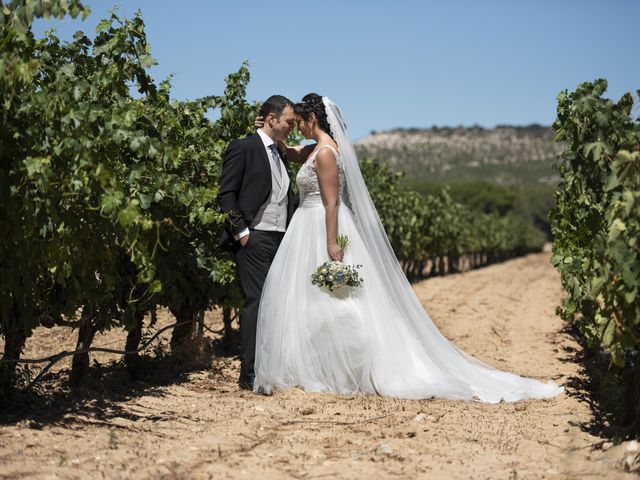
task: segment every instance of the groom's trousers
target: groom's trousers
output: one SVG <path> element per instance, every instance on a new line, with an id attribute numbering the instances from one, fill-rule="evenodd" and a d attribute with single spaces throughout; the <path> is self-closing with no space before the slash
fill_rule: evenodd
<path id="1" fill-rule="evenodd" d="M 241 352 L 240 384 L 252 385 L 255 377 L 254 367 L 255 363 L 256 335 L 257 319 L 261 294 L 267 274 L 284 234 L 283 232 L 250 230 L 249 240 L 244 247 L 240 247 L 235 254 L 238 276 L 245 298 L 240 318 Z"/>

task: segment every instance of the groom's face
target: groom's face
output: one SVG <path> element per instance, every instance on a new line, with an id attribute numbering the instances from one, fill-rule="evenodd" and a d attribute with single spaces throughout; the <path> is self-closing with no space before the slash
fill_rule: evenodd
<path id="1" fill-rule="evenodd" d="M 293 108 L 287 105 L 283 110 L 279 117 L 274 116 L 271 120 L 271 129 L 276 140 L 286 141 L 295 124 L 295 114 Z"/>

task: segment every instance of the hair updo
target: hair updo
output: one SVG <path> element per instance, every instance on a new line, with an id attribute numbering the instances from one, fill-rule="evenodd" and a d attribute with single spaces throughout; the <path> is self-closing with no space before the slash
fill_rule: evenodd
<path id="1" fill-rule="evenodd" d="M 328 121 L 324 103 L 321 96 L 315 93 L 309 93 L 303 97 L 302 101 L 294 105 L 294 112 L 307 122 L 310 118 L 312 113 L 315 114 L 319 128 L 333 138 L 330 126 Z"/>

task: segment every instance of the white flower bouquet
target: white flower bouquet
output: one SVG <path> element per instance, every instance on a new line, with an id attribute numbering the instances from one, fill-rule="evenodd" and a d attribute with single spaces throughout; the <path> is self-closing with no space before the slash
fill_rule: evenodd
<path id="1" fill-rule="evenodd" d="M 311 283 L 322 288 L 326 288 L 332 292 L 343 287 L 360 287 L 363 282 L 358 270 L 362 265 L 347 265 L 340 261 L 328 261 L 317 267 L 316 271 L 311 276 Z M 349 242 L 347 235 L 337 235 L 337 244 L 344 251 Z"/>

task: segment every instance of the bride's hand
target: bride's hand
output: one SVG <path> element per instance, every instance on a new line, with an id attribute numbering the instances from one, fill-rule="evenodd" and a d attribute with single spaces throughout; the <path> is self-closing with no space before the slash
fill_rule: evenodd
<path id="1" fill-rule="evenodd" d="M 255 118 L 254 125 L 256 129 L 258 129 L 263 127 L 264 125 L 264 117 L 260 116 L 258 116 Z"/>
<path id="2" fill-rule="evenodd" d="M 334 261 L 342 261 L 343 259 L 343 250 L 336 244 L 329 244 L 327 248 L 328 253 L 331 260 Z"/>

